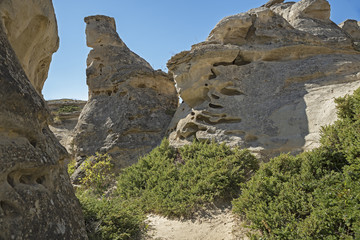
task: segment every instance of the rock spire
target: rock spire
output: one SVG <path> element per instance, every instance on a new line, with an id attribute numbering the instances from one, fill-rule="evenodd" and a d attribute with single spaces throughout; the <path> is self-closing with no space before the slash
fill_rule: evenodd
<path id="1" fill-rule="evenodd" d="M 89 99 L 80 115 L 78 124 L 75 129 L 74 148 L 79 166 L 87 156 L 93 155 L 97 152 L 110 154 L 113 158 L 117 169 L 130 165 L 136 162 L 139 157 L 150 151 L 160 143 L 177 107 L 178 99 L 173 80 L 171 76 L 159 70 L 155 71 L 145 60 L 130 50 L 117 34 L 114 19 L 106 16 L 97 15 L 85 18 L 86 28 L 87 45 L 93 48 L 88 55 L 86 72 L 89 89 Z"/>

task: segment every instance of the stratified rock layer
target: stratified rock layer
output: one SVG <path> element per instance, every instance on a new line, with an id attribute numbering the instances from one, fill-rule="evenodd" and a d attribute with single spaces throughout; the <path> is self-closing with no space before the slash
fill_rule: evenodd
<path id="1" fill-rule="evenodd" d="M 233 145 L 250 148 L 264 156 L 268 155 L 272 156 L 281 152 L 297 152 L 317 147 L 321 125 L 333 123 L 336 117 L 334 98 L 348 94 L 360 86 L 360 52 L 356 50 L 357 34 L 355 24 L 351 21 L 351 30 L 342 29 L 330 20 L 330 4 L 324 0 L 303 0 L 298 2 L 280 3 L 273 2 L 267 7 L 256 8 L 247 12 L 227 17 L 220 21 L 212 31 L 206 41 L 193 46 L 191 50 L 179 53 L 168 62 L 168 68 L 174 74 L 177 87 L 181 97 L 184 101 L 176 113 L 169 130 L 171 143 L 176 146 L 189 143 L 194 139 L 213 139 Z"/>
<path id="2" fill-rule="evenodd" d="M 8 41 L 4 30 L 0 24 L 0 165 L 0 239 L 87 239 L 84 223 L 79 203 L 74 194 L 67 171 L 65 162 L 67 155 L 66 151 L 59 143 L 48 127 L 50 114 L 46 109 L 45 102 L 38 94 L 29 81 Z"/>
<path id="3" fill-rule="evenodd" d="M 51 0 L 0 0 L 0 24 L 2 24 L 10 42 L 28 78 L 39 94 L 41 91 L 47 77 L 52 55 L 59 48 L 59 41 L 57 28 L 57 24 L 53 7 Z"/>
<path id="4" fill-rule="evenodd" d="M 96 152 L 109 153 L 113 158 L 117 169 L 136 163 L 138 157 L 148 152 L 160 143 L 177 107 L 177 95 L 172 78 L 168 75 L 161 71 L 154 71 L 146 61 L 131 51 L 120 38 L 116 32 L 114 19 L 106 16 L 92 16 L 85 18 L 86 25 L 87 46 L 94 48 L 90 51 L 87 61 L 87 83 L 89 87 L 89 99 L 82 112 L 75 130 L 74 149 L 79 164 L 88 156 L 94 155 Z"/>

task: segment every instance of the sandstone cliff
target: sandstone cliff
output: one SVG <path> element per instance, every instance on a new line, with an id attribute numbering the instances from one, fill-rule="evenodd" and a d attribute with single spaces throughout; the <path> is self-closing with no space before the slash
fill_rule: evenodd
<path id="1" fill-rule="evenodd" d="M 146 61 L 131 51 L 120 38 L 116 32 L 115 22 L 113 18 L 98 15 L 85 18 L 86 28 L 87 45 L 92 48 L 87 58 L 87 83 L 89 87 L 89 100 L 80 114 L 79 121 L 75 129 L 74 144 L 74 150 L 77 156 L 78 166 L 88 156 L 93 155 L 97 152 L 108 153 L 113 157 L 117 168 L 128 166 L 136 162 L 138 157 L 148 152 L 160 143 L 176 109 L 178 101 L 173 79 L 162 71 L 154 71 Z"/>
<path id="2" fill-rule="evenodd" d="M 336 116 L 335 111 L 334 98 L 350 93 L 360 86 L 360 54 L 358 47 L 358 38 L 359 30 L 354 21 L 348 22 L 341 28 L 330 20 L 330 4 L 325 0 L 303 0 L 295 2 L 274 1 L 266 6 L 225 18 L 219 22 L 211 32 L 206 41 L 193 46 L 191 50 L 182 52 L 174 56 L 168 63 L 168 69 L 174 74 L 179 94 L 184 101 L 177 111 L 169 129 L 171 144 L 182 145 L 191 142 L 193 138 L 202 139 L 213 139 L 217 141 L 249 148 L 264 155 L 272 155 L 282 152 L 297 152 L 313 148 L 318 145 L 320 126 L 334 122 Z"/>
<path id="3" fill-rule="evenodd" d="M 49 129 L 48 124 L 50 115 L 41 96 L 38 95 L 28 79 L 7 39 L 4 29 L 0 24 L 0 137 L 0 239 L 87 239 L 80 206 L 76 198 L 68 176 L 65 163 L 67 156 L 66 152 Z"/>
<path id="4" fill-rule="evenodd" d="M 50 129 L 56 137 L 69 153 L 73 153 L 72 138 L 73 140 L 73 131 L 78 121 L 79 116 L 82 110 L 86 103 L 86 101 L 79 100 L 65 99 L 60 99 L 56 100 L 50 100 L 46 102 L 50 110 L 53 120 L 49 125 Z"/>
<path id="5" fill-rule="evenodd" d="M 0 24 L 2 24 L 10 42 L 28 78 L 39 94 L 40 94 L 47 76 L 52 56 L 52 54 L 58 50 L 59 42 L 56 18 L 51 0 L 0 0 Z"/>

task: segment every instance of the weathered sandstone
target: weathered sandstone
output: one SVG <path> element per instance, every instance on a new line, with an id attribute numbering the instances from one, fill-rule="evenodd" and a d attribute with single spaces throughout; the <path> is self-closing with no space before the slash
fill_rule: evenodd
<path id="1" fill-rule="evenodd" d="M 29 239 L 87 239 L 84 223 L 79 203 L 74 194 L 66 168 L 67 152 L 59 143 L 48 127 L 50 116 L 43 99 L 32 86 L 20 64 L 8 40 L 2 25 L 0 24 L 0 162 L 0 239 L 14 239 L 18 240 Z"/>
<path id="2" fill-rule="evenodd" d="M 52 100 L 46 101 L 51 113 L 53 120 L 50 124 L 49 127 L 56 137 L 69 153 L 73 153 L 73 146 L 72 142 L 73 136 L 73 131 L 78 121 L 79 116 L 82 110 L 86 103 L 86 101 L 69 99 L 60 99 L 56 100 Z"/>
<path id="3" fill-rule="evenodd" d="M 102 16 L 90 16 L 85 19 L 86 25 L 87 46 L 94 48 L 90 51 L 87 61 L 87 83 L 89 87 L 89 99 L 82 111 L 75 129 L 74 144 L 74 150 L 77 156 L 78 165 L 88 156 L 94 155 L 96 152 L 109 153 L 113 158 L 117 169 L 136 163 L 138 157 L 148 152 L 160 143 L 176 109 L 178 101 L 173 79 L 162 71 L 154 71 L 146 61 L 131 51 L 120 38 L 116 32 L 115 22 L 113 18 Z"/>
<path id="4" fill-rule="evenodd" d="M 303 0 L 298 2 L 274 3 L 267 7 L 252 9 L 247 12 L 224 18 L 214 28 L 206 41 L 193 46 L 191 50 L 179 53 L 169 60 L 168 69 L 174 74 L 179 94 L 184 101 L 178 109 L 169 129 L 171 143 L 176 146 L 189 143 L 194 139 L 213 139 L 217 141 L 249 148 L 255 152 L 259 152 L 264 156 L 268 155 L 272 156 L 281 152 L 297 152 L 318 147 L 319 132 L 322 125 L 330 124 L 336 120 L 335 98 L 350 93 L 360 86 L 360 52 L 355 49 L 356 33 L 348 28 L 355 29 L 354 22 L 341 29 L 330 20 L 330 4 L 324 0 Z"/>
<path id="5" fill-rule="evenodd" d="M 56 18 L 51 0 L 0 0 L 0 24 L 2 24 L 6 34 L 28 78 L 39 94 L 40 94 L 47 76 L 52 56 L 52 54 L 58 50 L 59 42 Z"/>
<path id="6" fill-rule="evenodd" d="M 354 46 L 354 48 L 360 51 L 360 21 L 352 20 L 349 19 L 338 25 L 348 34 L 348 36 L 353 40 Z"/>
<path id="7" fill-rule="evenodd" d="M 261 7 L 265 7 L 269 8 L 274 5 L 277 4 L 282 3 L 285 1 L 283 0 L 271 0 L 269 1 Z"/>

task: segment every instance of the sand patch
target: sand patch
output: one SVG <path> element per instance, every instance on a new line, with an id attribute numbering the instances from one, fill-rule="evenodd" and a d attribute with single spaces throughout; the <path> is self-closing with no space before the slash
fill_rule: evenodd
<path id="1" fill-rule="evenodd" d="M 233 215 L 230 208 L 218 209 L 207 210 L 203 212 L 198 216 L 191 219 L 183 220 L 170 219 L 154 214 L 149 214 L 147 220 L 149 225 L 148 238 L 146 239 L 167 240 L 240 240 L 244 239 L 245 240 L 250 239 L 245 235 L 248 231 L 240 227 L 243 224 Z"/>

